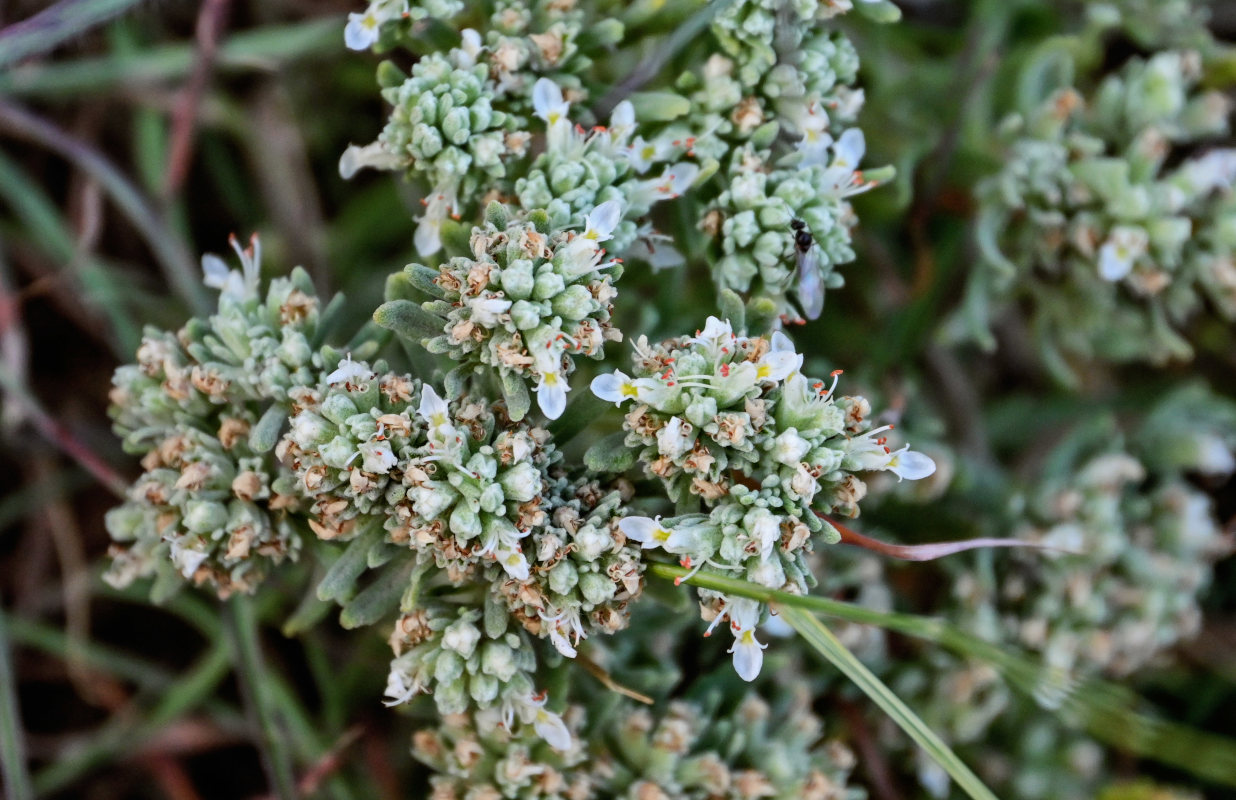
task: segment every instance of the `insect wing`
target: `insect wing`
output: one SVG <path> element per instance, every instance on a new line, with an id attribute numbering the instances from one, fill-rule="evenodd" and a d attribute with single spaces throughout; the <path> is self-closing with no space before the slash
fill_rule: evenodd
<path id="1" fill-rule="evenodd" d="M 818 249 L 813 246 L 804 251 L 796 252 L 798 277 L 797 293 L 805 316 L 810 320 L 815 320 L 821 315 L 824 303 L 824 286 L 819 262 Z"/>

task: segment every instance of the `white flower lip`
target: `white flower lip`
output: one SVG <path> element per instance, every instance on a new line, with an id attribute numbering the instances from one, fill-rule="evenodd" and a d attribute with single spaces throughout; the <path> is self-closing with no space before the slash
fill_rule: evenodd
<path id="1" fill-rule="evenodd" d="M 533 86 L 533 105 L 535 115 L 552 127 L 568 122 L 569 102 L 565 101 L 560 87 L 553 81 L 548 78 L 542 77 Z"/>

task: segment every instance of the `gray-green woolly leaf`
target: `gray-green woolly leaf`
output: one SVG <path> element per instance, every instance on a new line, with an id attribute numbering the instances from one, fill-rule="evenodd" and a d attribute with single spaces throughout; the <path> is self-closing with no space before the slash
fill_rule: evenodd
<path id="1" fill-rule="evenodd" d="M 895 179 L 897 175 L 897 171 L 894 165 L 889 164 L 884 166 L 868 170 L 863 170 L 862 174 L 863 180 L 871 183 L 882 184 L 889 182 Z"/>
<path id="2" fill-rule="evenodd" d="M 524 418 L 530 409 L 531 405 L 531 400 L 525 380 L 513 372 L 505 371 L 500 376 L 502 391 L 507 407 L 508 413 L 512 421 L 518 422 Z"/>
<path id="3" fill-rule="evenodd" d="M 1077 43 L 1066 37 L 1056 37 L 1045 41 L 1037 48 L 1020 71 L 1017 86 L 1018 108 L 1028 112 L 1036 108 L 1056 90 L 1073 85 L 1075 66 L 1073 56 L 1068 50 Z"/>
<path id="4" fill-rule="evenodd" d="M 588 52 L 609 48 L 621 43 L 625 28 L 623 22 L 613 17 L 608 17 L 587 26 L 577 34 L 574 43 L 581 51 Z"/>
<path id="5" fill-rule="evenodd" d="M 901 9 L 888 0 L 860 0 L 854 4 L 856 10 L 866 17 L 878 23 L 893 23 L 899 21 L 902 15 Z"/>
<path id="6" fill-rule="evenodd" d="M 399 608 L 401 600 L 412 576 L 416 564 L 412 554 L 406 554 L 404 560 L 388 565 L 373 583 L 358 594 L 343 608 L 339 618 L 340 624 L 348 630 L 376 623 Z"/>
<path id="7" fill-rule="evenodd" d="M 451 219 L 447 219 L 440 224 L 440 236 L 445 252 L 454 255 L 461 255 L 470 254 L 471 250 L 470 246 L 472 229 L 471 223 L 465 223 Z"/>
<path id="8" fill-rule="evenodd" d="M 279 435 L 288 415 L 287 409 L 277 403 L 266 410 L 250 431 L 249 446 L 255 453 L 265 453 L 273 449 L 279 439 Z"/>
<path id="9" fill-rule="evenodd" d="M 771 299 L 763 296 L 755 296 L 748 301 L 746 310 L 747 332 L 749 336 L 765 336 L 770 335 L 778 318 L 777 304 Z"/>
<path id="10" fill-rule="evenodd" d="M 587 468 L 593 472 L 612 473 L 619 473 L 624 472 L 634 466 L 637 455 L 637 450 L 625 444 L 625 432 L 620 431 L 609 435 L 593 444 L 585 453 L 584 462 Z"/>
<path id="11" fill-rule="evenodd" d="M 349 349 L 354 359 L 360 361 L 370 361 L 380 352 L 391 334 L 391 331 L 380 331 L 381 335 L 363 340 Z"/>
<path id="12" fill-rule="evenodd" d="M 427 311 L 419 304 L 410 300 L 403 299 L 384 303 L 373 313 L 373 319 L 378 325 L 406 338 L 417 341 L 433 337 L 443 332 L 443 320 Z"/>
<path id="13" fill-rule="evenodd" d="M 532 224 L 537 231 L 545 235 L 549 235 L 552 225 L 548 213 L 543 209 L 535 209 L 528 212 L 526 217 L 528 222 Z"/>
<path id="14" fill-rule="evenodd" d="M 408 79 L 408 75 L 390 60 L 384 60 L 378 65 L 377 74 L 377 82 L 381 88 L 394 88 L 400 86 Z"/>
<path id="15" fill-rule="evenodd" d="M 446 374 L 444 378 L 444 388 L 447 400 L 455 400 L 459 398 L 463 395 L 466 388 L 467 377 L 470 371 L 470 369 L 462 365 L 453 369 Z"/>
<path id="16" fill-rule="evenodd" d="M 415 287 L 411 282 L 408 275 L 402 272 L 389 275 L 386 279 L 384 290 L 384 299 L 389 302 L 401 300 L 416 301 L 419 297 Z"/>
<path id="17" fill-rule="evenodd" d="M 374 544 L 381 541 L 385 533 L 380 523 L 370 525 L 352 540 L 331 566 L 316 589 L 318 598 L 325 601 L 342 599 L 351 596 L 355 589 L 355 583 L 367 567 L 368 552 Z"/>
<path id="18" fill-rule="evenodd" d="M 636 118 L 643 122 L 660 122 L 671 121 L 687 114 L 690 110 L 691 105 L 688 99 L 675 93 L 662 91 L 658 92 L 635 92 L 629 98 L 634 108 Z"/>
<path id="19" fill-rule="evenodd" d="M 761 125 L 753 131 L 751 138 L 752 146 L 759 149 L 764 149 L 772 146 L 780 130 L 780 125 L 776 120 L 772 120 Z"/>
<path id="20" fill-rule="evenodd" d="M 161 605 L 169 600 L 183 588 L 185 581 L 183 577 L 176 569 L 170 558 L 166 556 L 156 565 L 155 577 L 151 589 L 150 596 L 151 602 L 157 605 Z"/>
<path id="21" fill-rule="evenodd" d="M 831 523 L 826 520 L 821 519 L 816 515 L 810 515 L 807 521 L 816 520 L 819 524 L 819 534 L 822 538 L 824 544 L 836 544 L 841 541 L 841 534 Z"/>
<path id="22" fill-rule="evenodd" d="M 294 637 L 311 629 L 324 619 L 334 605 L 332 601 L 320 599 L 315 591 L 307 591 L 298 606 L 284 623 L 281 629 L 284 636 L 289 637 Z"/>
<path id="23" fill-rule="evenodd" d="M 999 245 L 999 236 L 1006 223 L 1005 218 L 1001 214 L 985 211 L 979 214 L 975 227 L 975 240 L 985 260 L 998 272 L 1001 279 L 1007 282 L 1015 277 L 1017 270 L 1016 265 L 1005 256 Z"/>
<path id="24" fill-rule="evenodd" d="M 608 403 L 597 398 L 591 391 L 577 391 L 571 393 L 571 397 L 563 414 L 557 419 L 552 421 L 546 426 L 558 448 L 563 446 L 592 423 L 596 419 L 603 414 Z"/>
<path id="25" fill-rule="evenodd" d="M 714 158 L 710 158 L 700 163 L 700 171 L 692 183 L 692 187 L 697 187 L 701 186 L 720 170 L 720 163 Z"/>
<path id="26" fill-rule="evenodd" d="M 356 360 L 368 360 L 385 346 L 393 336 L 393 332 L 379 326 L 371 320 L 367 320 L 357 331 L 344 347 L 345 352 L 351 353 Z"/>
<path id="27" fill-rule="evenodd" d="M 722 318 L 727 319 L 736 333 L 746 333 L 746 308 L 741 298 L 738 294 L 727 288 L 723 288 L 719 293 L 718 300 L 718 308 Z"/>
<path id="28" fill-rule="evenodd" d="M 504 231 L 509 224 L 510 216 L 507 208 L 502 203 L 495 201 L 491 201 L 485 210 L 485 222 L 500 231 Z"/>
<path id="29" fill-rule="evenodd" d="M 509 622 L 509 610 L 507 604 L 494 592 L 488 592 L 485 596 L 483 612 L 483 625 L 486 636 L 492 639 L 498 639 L 506 632 Z"/>
<path id="30" fill-rule="evenodd" d="M 317 326 L 310 344 L 315 348 L 321 346 L 329 337 L 345 316 L 346 304 L 346 297 L 340 293 L 333 296 L 319 315 Z"/>
<path id="31" fill-rule="evenodd" d="M 402 612 L 407 613 L 412 611 L 420 606 L 421 592 L 424 583 L 424 578 L 430 572 L 433 565 L 431 561 L 415 566 L 400 599 L 399 607 Z"/>
<path id="32" fill-rule="evenodd" d="M 435 298 L 441 299 L 446 295 L 434 280 L 441 274 L 438 270 L 419 264 L 409 264 L 404 268 L 404 273 L 409 283 L 417 289 Z"/>
<path id="33" fill-rule="evenodd" d="M 407 549 L 384 541 L 377 541 L 369 549 L 366 556 L 366 562 L 369 569 L 377 569 L 389 563 L 402 553 Z"/>

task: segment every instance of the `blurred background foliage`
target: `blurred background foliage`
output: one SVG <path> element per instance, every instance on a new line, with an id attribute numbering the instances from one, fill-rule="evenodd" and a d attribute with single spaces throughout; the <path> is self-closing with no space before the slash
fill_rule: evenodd
<path id="1" fill-rule="evenodd" d="M 386 712 L 379 703 L 389 656 L 379 635 L 350 636 L 330 625 L 284 636 L 312 566 L 285 570 L 251 607 L 183 591 L 161 608 L 148 605 L 143 586 L 119 593 L 99 581 L 108 545 L 101 518 L 135 470 L 112 435 L 105 410 L 112 369 L 131 358 L 145 323 L 171 329 L 205 308 L 197 254 L 224 251 L 229 233 L 260 232 L 268 264 L 305 266 L 322 296 L 343 291 L 356 329 L 382 300 L 385 277 L 412 260 L 416 189 L 376 172 L 343 182 L 336 166 L 345 146 L 372 140 L 386 115 L 374 86 L 375 58 L 343 49 L 343 20 L 354 4 L 330 0 L 99 3 L 101 14 L 124 13 L 45 52 L 5 64 L 0 77 L 0 369 L 4 492 L 0 504 L 0 676 L 5 697 L 0 742 L 8 766 L 28 758 L 31 794 L 20 792 L 21 774 L 6 772 L 12 797 L 218 799 L 264 795 L 271 748 L 287 749 L 306 797 L 422 797 L 425 778 L 406 750 L 418 717 Z M 1087 369 L 1078 388 L 1063 386 L 1044 368 L 1015 318 L 997 321 L 998 353 L 946 343 L 939 329 L 960 305 L 967 276 L 976 268 L 973 186 L 1002 163 L 995 132 L 1025 61 L 1042 42 L 1075 26 L 1085 4 L 1020 0 L 904 0 L 902 23 L 882 27 L 848 16 L 844 26 L 862 55 L 869 161 L 897 165 L 896 183 L 858 198 L 857 262 L 845 268 L 846 288 L 831 292 L 822 318 L 794 332 L 813 370 L 839 368 L 880 407 L 915 409 L 911 430 L 956 450 L 953 487 L 925 503 L 897 496 L 870 509 L 859 527 L 908 543 L 1016 533 L 998 485 L 1012 475 L 1032 481 L 1072 467 L 1056 447 L 1088 429 L 1110 444 L 1109 420 L 1129 422 L 1184 381 L 1201 377 L 1220 395 L 1236 397 L 1236 354 L 1228 326 L 1202 319 L 1189 334 L 1197 349 L 1194 362 L 1150 369 L 1140 365 Z M 1197 731 L 1236 736 L 1236 563 L 1217 564 L 1199 637 L 1175 646 L 1166 666 L 1125 680 L 1152 708 Z M 856 780 L 878 798 L 923 797 L 909 751 L 868 703 L 837 679 L 818 678 L 815 710 L 860 753 Z M 656 336 L 701 324 L 715 304 L 706 269 L 688 248 L 687 267 L 657 274 L 632 270 L 623 282 L 617 327 Z M 935 565 L 881 565 L 895 610 L 929 614 L 945 607 L 946 586 L 1005 557 L 998 553 Z M 1108 756 L 1106 800 L 1158 797 L 1152 783 L 1194 785 L 1209 798 L 1232 793 L 1116 747 Z M 1009 750 L 1003 765 L 990 754 L 1029 731 L 1012 720 L 965 756 L 988 779 L 1030 763 Z M 912 665 L 942 657 L 938 646 L 890 632 L 880 659 Z M 835 598 L 864 601 L 864 560 L 837 555 Z M 1236 485 L 1189 473 L 1190 485 L 1211 496 L 1231 536 Z M 1135 36 L 1104 37 L 1099 58 L 1115 66 L 1142 51 Z M 726 658 L 713 641 L 680 656 L 686 675 Z M 1210 26 L 1220 41 L 1236 37 L 1236 4 L 1216 3 Z M 11 1 L 0 8 L 5 25 L 32 17 L 43 4 Z M 1119 715 L 1097 722 L 1108 745 L 1129 733 Z M 277 709 L 287 740 L 273 741 L 260 709 Z M 1047 735 L 1046 749 L 1065 747 L 1066 711 Z M 257 628 L 236 620 L 256 613 Z"/>

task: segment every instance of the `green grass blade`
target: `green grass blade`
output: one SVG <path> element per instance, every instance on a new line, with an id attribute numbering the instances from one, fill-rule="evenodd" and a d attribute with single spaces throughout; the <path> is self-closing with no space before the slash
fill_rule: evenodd
<path id="1" fill-rule="evenodd" d="M 16 677 L 11 658 L 6 612 L 0 606 L 0 763 L 3 767 L 3 784 L 6 796 L 10 800 L 27 800 L 34 797 L 31 780 L 27 768 L 24 745 L 24 735 L 16 687 Z"/>
<path id="2" fill-rule="evenodd" d="M 887 714 L 946 771 L 967 795 L 975 800 L 997 800 L 995 796 L 943 741 L 890 689 L 864 665 L 810 612 L 800 608 L 779 605 L 778 612 L 783 620 L 797 631 L 803 639 L 850 679 Z"/>
<path id="3" fill-rule="evenodd" d="M 94 769 L 112 763 L 123 754 L 133 752 L 168 724 L 208 701 L 228 673 L 231 665 L 231 652 L 223 642 L 216 644 L 194 667 L 173 685 L 161 693 L 161 699 L 151 710 L 115 717 L 86 743 L 55 761 L 36 774 L 33 784 L 38 795 L 49 795 L 63 790 Z"/>
<path id="4" fill-rule="evenodd" d="M 0 67 L 40 53 L 47 52 L 62 43 L 127 11 L 138 4 L 142 0 L 60 0 L 62 1 L 20 22 L 11 25 L 0 32 Z"/>
<path id="5" fill-rule="evenodd" d="M 273 793 L 281 800 L 294 800 L 298 797 L 287 733 L 282 726 L 278 707 L 273 694 L 262 654 L 257 620 L 252 599 L 245 596 L 235 596 L 228 604 L 228 620 L 236 658 L 236 673 L 247 705 L 251 709 L 260 734 L 259 751 L 266 766 Z"/>
<path id="6" fill-rule="evenodd" d="M 878 611 L 823 597 L 790 595 L 731 577 L 701 571 L 687 579 L 688 570 L 674 564 L 650 564 L 649 574 L 667 580 L 682 580 L 695 586 L 824 615 L 854 623 L 872 625 L 935 643 L 961 656 L 979 659 L 995 667 L 1012 687 L 1033 698 L 1037 703 L 1058 709 L 1065 724 L 1082 729 L 1101 742 L 1134 755 L 1160 762 L 1219 785 L 1236 787 L 1236 740 L 1172 722 L 1142 710 L 1148 704 L 1128 688 L 1099 679 L 1076 680 L 1063 671 L 1050 667 L 1012 647 L 993 644 L 951 626 L 940 620 L 906 614 Z"/>
<path id="7" fill-rule="evenodd" d="M 131 56 L 110 55 L 59 62 L 22 65 L 0 75 L 0 93 L 17 96 L 70 97 L 183 79 L 193 69 L 195 48 L 191 43 L 151 47 Z M 285 25 L 274 25 L 229 35 L 220 46 L 215 67 L 223 73 L 274 69 L 282 63 L 299 57 L 341 53 L 344 20 L 338 16 Z"/>

